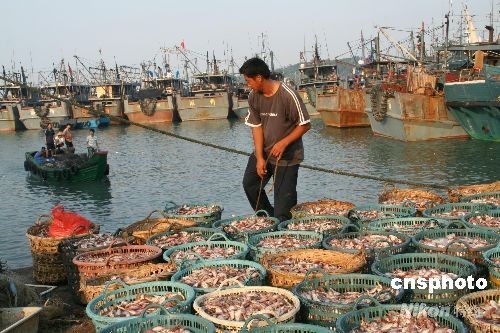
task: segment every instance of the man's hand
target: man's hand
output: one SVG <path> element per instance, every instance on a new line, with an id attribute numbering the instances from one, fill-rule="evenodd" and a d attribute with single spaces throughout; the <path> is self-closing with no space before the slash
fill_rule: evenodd
<path id="1" fill-rule="evenodd" d="M 256 167 L 257 174 L 262 178 L 266 175 L 267 171 L 266 165 L 266 161 L 265 160 L 261 158 L 257 158 Z"/>
<path id="2" fill-rule="evenodd" d="M 287 144 L 284 140 L 280 140 L 273 146 L 270 152 L 270 155 L 275 157 L 278 160 L 280 160 L 287 146 Z"/>

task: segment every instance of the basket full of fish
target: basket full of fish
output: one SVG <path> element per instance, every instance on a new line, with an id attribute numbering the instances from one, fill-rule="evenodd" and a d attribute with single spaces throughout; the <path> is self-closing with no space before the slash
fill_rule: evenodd
<path id="1" fill-rule="evenodd" d="M 352 203 L 325 198 L 314 201 L 306 202 L 298 204 L 291 208 L 292 218 L 296 219 L 299 218 L 314 215 L 329 215 L 346 216 L 350 209 L 354 208 L 356 206 Z"/>
<path id="2" fill-rule="evenodd" d="M 297 314 L 300 308 L 300 300 L 288 290 L 273 287 L 259 286 L 242 286 L 235 288 L 219 290 L 197 297 L 192 305 L 198 315 L 214 323 L 217 332 L 239 332 L 243 327 L 247 319 L 256 314 L 261 314 L 273 320 L 276 324 L 294 322 Z"/>
<path id="3" fill-rule="evenodd" d="M 92 319 L 93 324 L 98 332 L 106 326 L 141 315 L 145 308 L 152 304 L 159 304 L 166 308 L 170 313 L 189 313 L 191 309 L 191 305 L 195 297 L 195 292 L 190 286 L 183 284 L 169 281 L 151 282 L 143 283 L 129 286 L 119 280 L 111 280 L 107 285 L 117 284 L 122 284 L 122 288 L 109 291 L 107 286 L 99 296 L 89 302 L 86 308 L 86 313 L 88 317 Z M 150 314 L 155 312 L 155 308 L 150 308 L 145 314 Z"/>
<path id="4" fill-rule="evenodd" d="M 500 208 L 496 208 L 498 209 L 489 210 L 481 212 L 473 213 L 467 215 L 463 217 L 463 221 L 464 221 L 466 225 L 472 228 L 477 228 L 495 232 L 500 234 Z"/>
<path id="5" fill-rule="evenodd" d="M 252 333 L 331 333 L 331 331 L 324 327 L 314 325 L 295 323 L 291 323 L 277 324 L 272 320 L 263 315 L 259 314 L 252 316 L 246 320 L 243 327 L 240 332 L 245 333 L 251 332 Z M 265 325 L 261 325 L 262 322 Z"/>
<path id="6" fill-rule="evenodd" d="M 367 225 L 367 231 L 374 231 L 381 232 L 379 231 L 389 232 L 393 231 L 399 233 L 404 234 L 410 237 L 414 236 L 421 231 L 426 230 L 446 227 L 449 223 L 445 220 L 435 219 L 436 218 L 413 217 L 407 217 L 405 218 L 390 218 L 378 220 L 374 220 Z"/>
<path id="7" fill-rule="evenodd" d="M 241 242 L 246 242 L 249 236 L 260 233 L 274 231 L 280 222 L 277 218 L 271 217 L 269 215 L 265 210 L 259 210 L 255 214 L 238 216 L 233 218 L 218 221 L 213 224 L 213 228 L 219 228 L 228 235 L 230 239 Z"/>
<path id="8" fill-rule="evenodd" d="M 476 292 L 466 295 L 459 299 L 456 305 L 456 312 L 462 316 L 467 324 L 473 332 L 487 332 L 496 333 L 500 332 L 500 289 L 495 289 L 493 290 L 485 290 Z"/>
<path id="9" fill-rule="evenodd" d="M 408 236 L 394 232 L 389 232 L 360 231 L 356 232 L 351 232 L 335 235 L 328 237 L 323 240 L 323 248 L 336 251 L 352 253 L 358 253 L 360 250 L 365 252 L 367 262 L 370 265 L 376 257 L 402 253 L 408 248 L 411 240 Z"/>
<path id="10" fill-rule="evenodd" d="M 462 201 L 463 198 L 478 194 L 485 193 L 495 192 L 500 191 L 500 180 L 495 182 L 486 184 L 468 185 L 455 187 L 448 190 L 448 197 L 451 202 L 457 202 Z"/>
<path id="11" fill-rule="evenodd" d="M 220 220 L 222 215 L 223 207 L 217 204 L 213 203 L 197 203 L 183 204 L 179 205 L 172 201 L 167 201 L 165 207 L 164 211 L 166 215 L 172 218 L 176 218 L 187 219 L 193 221 L 200 227 L 212 227 L 213 222 Z"/>
<path id="12" fill-rule="evenodd" d="M 435 307 L 431 308 L 425 307 L 413 307 L 406 304 L 400 305 L 384 305 L 376 304 L 376 306 L 369 307 L 349 312 L 341 316 L 336 323 L 336 330 L 340 333 L 364 333 L 387 332 L 419 332 L 448 333 L 466 333 L 467 331 L 462 322 L 448 313 L 443 313 L 435 311 Z"/>
<path id="13" fill-rule="evenodd" d="M 493 206 L 486 204 L 466 203 L 453 203 L 438 205 L 432 208 L 427 209 L 423 211 L 423 216 L 425 217 L 443 219 L 447 220 L 450 222 L 459 221 L 468 214 L 473 213 L 485 211 L 493 208 Z"/>
<path id="14" fill-rule="evenodd" d="M 159 247 L 144 245 L 131 245 L 127 243 L 123 246 L 113 247 L 114 243 L 112 243 L 105 249 L 92 251 L 80 254 L 73 258 L 73 263 L 77 266 L 80 278 L 87 278 L 96 277 L 112 273 L 116 273 L 138 267 L 147 263 L 154 263 L 161 255 L 162 251 Z"/>
<path id="15" fill-rule="evenodd" d="M 247 245 L 241 242 L 231 241 L 223 234 L 214 234 L 206 241 L 189 243 L 172 247 L 163 253 L 163 259 L 168 262 L 172 262 L 180 268 L 185 268 L 199 260 L 214 259 L 244 259 L 248 253 L 249 249 Z M 212 240 L 217 237 L 221 237 L 225 240 Z"/>
<path id="16" fill-rule="evenodd" d="M 266 254 L 262 259 L 262 263 L 266 269 L 268 274 L 268 282 L 271 286 L 289 289 L 301 282 L 312 269 L 320 269 L 325 272 L 332 274 L 343 274 L 356 272 L 362 270 L 366 264 L 364 250 L 357 253 L 350 253 L 318 249 L 301 249 L 282 252 Z"/>
<path id="17" fill-rule="evenodd" d="M 500 240 L 500 235 L 490 231 L 473 228 L 457 229 L 446 228 L 440 229 L 425 230 L 414 236 L 413 244 L 418 251 L 430 253 L 443 253 L 459 257 L 462 257 L 475 263 L 483 263 L 483 252 L 496 246 Z"/>
<path id="18" fill-rule="evenodd" d="M 382 192 L 379 196 L 379 203 L 387 205 L 401 205 L 409 207 L 414 207 L 420 215 L 426 208 L 445 203 L 445 199 L 435 193 L 421 189 L 415 188 L 400 189 L 391 184 L 386 184 Z"/>
<path id="19" fill-rule="evenodd" d="M 215 326 L 209 321 L 198 316 L 190 314 L 178 313 L 172 314 L 162 306 L 157 304 L 149 304 L 137 318 L 123 321 L 104 327 L 99 333 L 135 333 L 139 332 L 144 333 L 215 333 Z M 155 312 L 155 314 L 147 315 L 147 312 L 156 307 L 160 308 L 160 312 Z"/>
<path id="20" fill-rule="evenodd" d="M 372 272 L 377 275 L 405 281 L 416 281 L 419 279 L 429 287 L 422 289 L 412 286 L 412 293 L 410 302 L 416 302 L 440 304 L 444 305 L 453 304 L 463 295 L 469 292 L 468 288 L 463 289 L 457 288 L 454 282 L 451 288 L 442 288 L 441 284 L 436 288 L 430 288 L 429 279 L 450 280 L 456 281 L 459 278 L 465 279 L 476 274 L 476 269 L 475 265 L 464 259 L 452 256 L 441 254 L 415 253 L 394 255 L 376 260 L 372 266 Z M 451 287 L 447 284 L 445 287 Z"/>
<path id="21" fill-rule="evenodd" d="M 173 217 L 169 216 L 160 210 L 153 210 L 143 219 L 133 223 L 125 228 L 119 228 L 115 233 L 115 235 L 126 240 L 132 244 L 139 245 L 144 245 L 149 238 L 154 235 L 159 233 L 196 226 L 196 222 L 180 217 Z"/>
<path id="22" fill-rule="evenodd" d="M 347 218 L 342 216 L 332 215 L 313 215 L 300 218 L 287 220 L 282 222 L 278 225 L 278 230 L 283 231 L 289 230 L 296 231 L 313 231 L 325 235 L 329 235 L 338 233 L 348 229 L 351 225 L 351 221 Z"/>
<path id="23" fill-rule="evenodd" d="M 390 205 L 375 204 L 371 205 L 357 206 L 348 212 L 348 218 L 352 221 L 360 225 L 362 229 L 365 229 L 366 225 L 374 220 L 378 220 L 387 218 L 410 217 L 414 216 L 416 213 L 416 209 L 413 207 L 408 207 L 396 205 Z"/>
<path id="24" fill-rule="evenodd" d="M 263 284 L 266 276 L 266 269 L 261 265 L 252 261 L 233 259 L 218 259 L 214 260 L 205 260 L 177 272 L 172 276 L 171 280 L 189 285 L 194 288 L 195 292 L 199 295 L 215 291 L 218 288 L 223 289 L 238 286 L 238 282 L 245 286 L 259 286 Z"/>
<path id="25" fill-rule="evenodd" d="M 157 234 L 151 237 L 146 241 L 146 245 L 156 246 L 162 248 L 162 250 L 166 250 L 172 247 L 188 243 L 205 241 L 209 239 L 212 235 L 223 233 L 219 230 L 214 228 L 194 227 L 177 230 L 173 230 L 166 232 Z"/>
<path id="26" fill-rule="evenodd" d="M 341 315 L 351 310 L 355 305 L 360 306 L 370 306 L 370 299 L 365 296 L 371 297 L 381 303 L 395 303 L 401 301 L 404 293 L 402 289 L 396 290 L 391 287 L 391 279 L 375 275 L 365 274 L 336 274 L 332 275 L 317 269 L 309 272 L 301 283 L 295 286 L 291 291 L 301 300 L 301 316 L 307 323 L 329 327 L 333 329 L 336 321 Z"/>
<path id="27" fill-rule="evenodd" d="M 487 251 L 483 254 L 484 261 L 488 268 L 489 278 L 490 283 L 496 288 L 500 288 L 500 246 L 491 249 Z"/>
<path id="28" fill-rule="evenodd" d="M 487 204 L 491 205 L 495 207 L 500 207 L 500 190 L 495 192 L 491 192 L 481 193 L 465 197 L 460 201 L 465 202 L 467 202 L 479 204 Z"/>
<path id="29" fill-rule="evenodd" d="M 248 240 L 249 254 L 252 260 L 260 262 L 265 254 L 276 253 L 294 249 L 315 248 L 320 248 L 323 235 L 312 231 L 277 231 L 273 232 L 263 233 L 251 236 Z"/>

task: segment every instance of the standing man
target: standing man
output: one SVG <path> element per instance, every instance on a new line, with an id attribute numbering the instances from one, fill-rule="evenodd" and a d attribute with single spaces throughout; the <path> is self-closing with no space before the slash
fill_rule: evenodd
<path id="1" fill-rule="evenodd" d="M 304 160 L 304 151 L 302 137 L 311 127 L 308 113 L 303 102 L 296 92 L 283 83 L 270 79 L 270 71 L 266 63 L 258 58 L 251 58 L 245 62 L 239 70 L 252 90 L 248 98 L 249 110 L 244 122 L 252 128 L 252 132 L 255 151 L 249 158 L 243 180 L 243 186 L 248 199 L 254 210 L 266 210 L 269 214 L 283 221 L 291 218 L 290 209 L 297 204 L 297 193 L 296 189 L 299 165 Z M 272 176 L 274 176 L 274 208 L 270 203 L 264 188 Z"/>
<path id="2" fill-rule="evenodd" d="M 48 123 L 46 128 L 44 132 L 45 137 L 45 141 L 47 149 L 47 157 L 52 156 L 55 152 L 56 147 L 55 146 L 54 140 L 55 132 L 53 128 L 51 123 Z"/>
<path id="3" fill-rule="evenodd" d="M 66 146 L 68 148 L 73 148 L 72 138 L 71 125 L 72 124 L 67 124 L 63 132 Z"/>

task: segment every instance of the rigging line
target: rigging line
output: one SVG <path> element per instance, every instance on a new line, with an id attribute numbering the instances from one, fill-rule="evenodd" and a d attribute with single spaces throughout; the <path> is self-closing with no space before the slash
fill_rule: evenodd
<path id="1" fill-rule="evenodd" d="M 115 120 L 125 124 L 133 125 L 155 132 L 186 141 L 228 152 L 246 156 L 250 156 L 250 153 L 232 148 L 222 146 L 192 138 L 170 132 L 147 125 L 134 122 L 120 117 L 109 115 L 103 112 L 96 111 L 93 107 L 87 107 L 73 101 L 49 94 L 48 97 L 61 101 L 68 102 L 74 106 L 78 106 L 85 109 L 90 113 L 99 116 L 106 116 L 113 120 Z M 329 169 L 305 164 L 301 164 L 300 167 L 306 169 L 321 172 L 345 176 L 396 184 L 401 184 L 418 187 L 424 187 L 437 189 L 448 190 L 447 186 L 435 184 L 425 184 L 418 182 L 375 176 L 364 174 L 360 174 L 340 169 Z M 36 89 L 18 82 L 14 81 L 0 75 L 0 79 L 8 82 L 17 84 L 30 90 L 36 90 Z"/>

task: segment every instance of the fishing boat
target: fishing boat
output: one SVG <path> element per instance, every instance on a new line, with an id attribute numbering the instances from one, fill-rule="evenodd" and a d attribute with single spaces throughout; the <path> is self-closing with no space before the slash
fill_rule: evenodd
<path id="1" fill-rule="evenodd" d="M 125 106 L 125 114 L 130 121 L 145 124 L 179 121 L 180 119 L 177 100 L 178 96 L 187 96 L 188 92 L 187 81 L 178 77 L 178 75 L 174 76 L 170 68 L 169 64 L 165 61 L 165 73 L 161 67 L 156 68 L 156 63 L 151 68 L 143 62 L 142 67 L 142 71 L 143 75 L 141 88 L 137 94 L 137 100 L 128 102 Z"/>
<path id="2" fill-rule="evenodd" d="M 23 88 L 19 85 L 15 85 L 10 83 L 5 82 L 0 88 L 0 131 L 12 131 L 24 129 L 26 128 L 20 119 L 20 111 L 22 107 L 26 105 L 27 99 L 29 102 L 30 90 Z M 19 78 L 14 75 L 20 73 L 14 73 L 9 76 L 13 81 L 20 82 Z M 3 76 L 7 77 L 5 70 L 3 67 Z"/>
<path id="3" fill-rule="evenodd" d="M 448 48 L 451 52 L 456 51 L 462 54 L 467 53 L 474 53 L 475 64 L 469 69 L 461 69 L 458 77 L 447 81 L 444 86 L 446 105 L 450 111 L 458 120 L 467 133 L 474 139 L 494 141 L 500 141 L 500 55 L 500 43 L 492 43 L 492 36 L 489 43 L 459 46 L 453 46 Z M 453 77 L 449 74 L 447 78 Z"/>
<path id="4" fill-rule="evenodd" d="M 82 182 L 86 182 L 98 180 L 109 174 L 109 166 L 107 163 L 107 151 L 100 151 L 95 153 L 89 159 L 87 154 L 75 154 L 69 153 L 56 155 L 50 158 L 35 158 L 36 152 L 26 152 L 24 166 L 25 170 L 30 172 L 35 177 L 48 181 L 59 181 Z"/>

